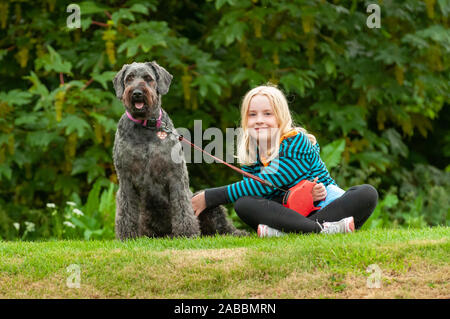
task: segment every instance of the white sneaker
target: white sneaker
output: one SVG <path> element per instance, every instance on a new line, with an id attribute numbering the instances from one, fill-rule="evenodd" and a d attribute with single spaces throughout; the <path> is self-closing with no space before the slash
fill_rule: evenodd
<path id="1" fill-rule="evenodd" d="M 324 222 L 321 226 L 319 222 L 319 226 L 322 228 L 321 233 L 329 234 L 342 233 L 347 233 L 354 232 L 355 228 L 354 224 L 354 220 L 352 216 L 351 217 L 345 218 L 339 221 L 335 222 Z"/>
<path id="2" fill-rule="evenodd" d="M 270 227 L 266 225 L 260 224 L 259 223 L 257 231 L 258 237 L 262 238 L 265 237 L 280 237 L 285 235 L 287 234 L 281 231 Z"/>

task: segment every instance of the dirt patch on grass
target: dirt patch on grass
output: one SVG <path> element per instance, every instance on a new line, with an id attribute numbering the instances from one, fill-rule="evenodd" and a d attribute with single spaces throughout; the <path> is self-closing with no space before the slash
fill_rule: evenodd
<path id="1" fill-rule="evenodd" d="M 226 260 L 230 259 L 239 258 L 246 254 L 248 250 L 247 248 L 233 248 L 229 249 L 197 249 L 175 250 L 169 250 L 158 253 L 164 256 L 169 256 L 175 260 L 182 258 L 183 259 L 188 258 L 192 260 L 197 260 L 203 258 L 208 258 L 218 260 Z"/>
<path id="2" fill-rule="evenodd" d="M 440 238 L 442 239 L 434 240 L 411 240 L 406 243 L 409 245 L 434 245 L 450 242 L 450 239 L 446 238 Z"/>
<path id="3" fill-rule="evenodd" d="M 245 257 L 248 252 L 248 248 L 235 248 L 231 249 L 215 249 L 171 250 L 155 253 L 157 256 L 166 257 L 168 262 L 155 270 L 154 274 L 158 279 L 159 282 L 164 282 L 166 287 L 162 290 L 156 291 L 152 298 L 201 298 L 227 295 L 227 291 L 234 291 L 233 287 L 238 279 L 232 274 L 237 269 L 245 264 Z"/>
<path id="4" fill-rule="evenodd" d="M 348 298 L 406 298 L 411 299 L 430 298 L 434 299 L 441 298 L 450 298 L 450 265 L 432 265 L 421 262 L 413 262 L 407 270 L 402 273 L 382 271 L 380 288 L 369 288 L 367 283 L 368 277 L 350 275 L 346 277 L 344 282 L 348 285 L 348 289 L 344 289 L 337 297 Z"/>
<path id="5" fill-rule="evenodd" d="M 158 253 L 154 253 L 158 256 L 167 257 L 172 267 L 179 268 L 186 267 L 187 264 L 201 266 L 207 264 L 226 264 L 231 266 L 238 261 L 243 261 L 248 251 L 248 248 L 234 248 L 230 249 L 204 249 L 200 250 L 196 249 L 188 250 L 170 250 Z"/>
<path id="6" fill-rule="evenodd" d="M 416 299 L 424 298 L 429 299 L 450 298 L 450 265 L 432 265 L 421 262 L 411 264 L 410 268 L 404 272 L 386 271 L 381 270 L 380 288 L 375 288 L 374 282 L 368 277 L 372 275 L 367 272 L 367 276 L 353 273 L 345 274 L 333 274 L 321 272 L 312 273 L 294 272 L 284 279 L 280 281 L 275 285 L 270 285 L 246 289 L 242 286 L 238 298 L 283 298 L 287 299 L 320 298 L 342 298 L 369 299 L 373 298 L 382 299 L 393 299 L 397 298 Z"/>
<path id="7" fill-rule="evenodd" d="M 81 281 L 79 288 L 69 288 L 66 282 L 67 278 L 59 275 L 49 278 L 33 281 L 23 276 L 19 275 L 14 277 L 8 276 L 0 276 L 0 298 L 29 299 L 29 298 L 38 299 L 68 299 L 87 298 L 92 299 L 104 297 L 101 291 L 98 290 L 88 283 Z"/>

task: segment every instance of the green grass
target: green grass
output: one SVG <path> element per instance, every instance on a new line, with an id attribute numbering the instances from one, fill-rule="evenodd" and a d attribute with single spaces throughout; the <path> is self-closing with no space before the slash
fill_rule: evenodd
<path id="1" fill-rule="evenodd" d="M 323 235 L 290 235 L 285 237 L 260 239 L 254 236 L 243 238 L 221 236 L 191 239 L 152 239 L 144 238 L 124 242 L 114 241 L 0 242 L 0 298 L 449 298 L 450 269 L 449 264 L 450 230 L 447 226 L 421 229 L 380 230 L 360 231 L 353 234 Z M 381 270 L 381 288 L 368 288 L 367 281 L 372 274 L 366 271 L 368 266 L 375 263 Z M 67 288 L 67 278 L 72 274 L 66 270 L 71 263 L 80 266 L 80 288 Z"/>

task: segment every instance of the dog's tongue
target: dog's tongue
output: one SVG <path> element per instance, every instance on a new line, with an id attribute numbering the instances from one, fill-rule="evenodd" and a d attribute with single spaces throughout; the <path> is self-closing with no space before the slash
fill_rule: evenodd
<path id="1" fill-rule="evenodd" d="M 136 101 L 135 106 L 137 109 L 141 109 L 144 105 L 144 103 L 142 102 L 137 102 Z"/>

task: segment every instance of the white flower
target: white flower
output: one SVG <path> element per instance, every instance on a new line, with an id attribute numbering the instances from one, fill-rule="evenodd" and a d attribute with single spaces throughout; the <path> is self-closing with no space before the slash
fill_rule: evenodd
<path id="1" fill-rule="evenodd" d="M 63 224 L 69 227 L 74 228 L 75 228 L 75 225 L 72 223 L 68 221 L 64 221 L 66 222 L 63 222 Z"/>
<path id="2" fill-rule="evenodd" d="M 75 215 L 80 216 L 84 216 L 84 213 L 80 210 L 76 208 L 72 211 Z"/>
<path id="3" fill-rule="evenodd" d="M 48 203 L 45 205 L 49 208 L 56 208 L 56 205 L 53 203 Z"/>
<path id="4" fill-rule="evenodd" d="M 26 221 L 25 224 L 27 233 L 28 232 L 34 232 L 35 230 L 35 224 L 31 222 Z"/>
<path id="5" fill-rule="evenodd" d="M 67 201 L 66 204 L 70 206 L 76 206 L 76 203 L 69 201 Z"/>
<path id="6" fill-rule="evenodd" d="M 16 229 L 18 232 L 20 228 L 20 224 L 18 223 L 13 223 L 13 225 Z"/>

